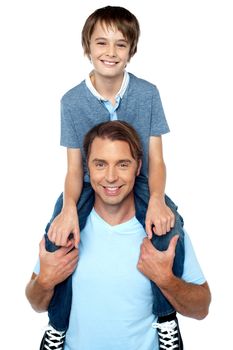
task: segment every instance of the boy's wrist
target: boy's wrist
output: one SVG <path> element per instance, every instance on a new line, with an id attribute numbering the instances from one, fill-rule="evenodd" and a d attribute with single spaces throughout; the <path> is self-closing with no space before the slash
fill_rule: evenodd
<path id="1" fill-rule="evenodd" d="M 164 193 L 159 193 L 153 192 L 150 194 L 150 198 L 149 201 L 163 202 L 165 201 L 165 197 L 164 199 L 165 196 Z"/>
<path id="2" fill-rule="evenodd" d="M 76 203 L 74 200 L 70 199 L 68 200 L 64 200 L 62 211 L 65 212 L 70 212 L 70 211 L 75 209 L 76 210 L 77 210 Z"/>

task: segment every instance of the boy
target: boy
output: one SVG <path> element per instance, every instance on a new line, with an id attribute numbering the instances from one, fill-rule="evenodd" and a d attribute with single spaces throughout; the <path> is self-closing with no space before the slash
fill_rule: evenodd
<path id="1" fill-rule="evenodd" d="M 135 197 L 136 217 L 144 227 L 150 240 L 155 233 L 160 250 L 165 250 L 172 236 L 180 233 L 173 270 L 177 276 L 182 276 L 184 256 L 182 219 L 177 212 L 174 203 L 164 194 L 166 173 L 165 165 L 163 160 L 161 135 L 169 131 L 163 110 L 158 90 L 154 85 L 125 71 L 125 67 L 137 50 L 137 44 L 140 32 L 139 24 L 135 16 L 123 7 L 108 6 L 97 10 L 87 18 L 82 33 L 82 43 L 85 53 L 93 64 L 93 70 L 87 79 L 66 93 L 61 100 L 61 145 L 67 147 L 68 170 L 65 181 L 64 194 L 59 197 L 51 220 L 46 229 L 46 249 L 52 251 L 61 246 L 69 246 L 71 237 L 77 247 L 80 239 L 79 233 L 85 225 L 86 219 L 93 206 L 93 193 L 90 184 L 83 147 L 83 137 L 91 127 L 101 122 L 118 119 L 126 121 L 132 125 L 139 134 L 142 142 L 144 155 L 142 167 L 134 188 Z M 62 349 L 69 320 L 69 315 L 71 300 L 72 281 L 70 276 L 66 281 L 57 286 L 52 300 L 48 309 L 50 325 L 42 340 L 41 349 Z M 156 286 L 152 285 L 153 293 L 159 307 L 152 311 L 159 316 L 157 326 L 159 330 L 159 343 L 161 349 L 171 348 L 182 349 L 182 341 L 179 331 L 178 322 L 173 308 Z M 169 339 L 171 345 L 165 345 L 165 340 Z"/>

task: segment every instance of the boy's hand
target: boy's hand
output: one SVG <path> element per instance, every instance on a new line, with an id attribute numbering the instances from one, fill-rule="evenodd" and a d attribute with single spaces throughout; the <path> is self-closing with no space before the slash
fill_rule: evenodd
<path id="1" fill-rule="evenodd" d="M 54 220 L 51 224 L 48 232 L 48 236 L 50 240 L 58 246 L 68 247 L 70 245 L 70 241 L 69 237 L 72 232 L 73 236 L 72 240 L 74 243 L 74 245 L 77 249 L 80 239 L 80 235 L 79 224 L 76 206 L 73 208 L 69 208 L 69 210 L 64 210 L 64 208 L 61 212 Z"/>
<path id="2" fill-rule="evenodd" d="M 159 199 L 151 198 L 148 206 L 145 223 L 146 231 L 147 234 L 149 239 L 151 239 L 153 234 L 153 232 L 158 235 L 163 235 L 170 231 L 170 229 L 174 227 L 175 223 L 175 216 L 169 207 L 167 207 L 164 200 Z"/>

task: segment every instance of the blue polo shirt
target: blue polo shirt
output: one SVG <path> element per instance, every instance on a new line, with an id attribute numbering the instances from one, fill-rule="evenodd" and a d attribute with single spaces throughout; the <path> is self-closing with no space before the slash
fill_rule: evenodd
<path id="1" fill-rule="evenodd" d="M 127 88 L 129 83 L 129 73 L 125 70 L 123 80 L 119 91 L 118 92 L 115 97 L 115 105 L 113 106 L 110 101 L 101 96 L 98 92 L 93 85 L 91 81 L 91 76 L 93 72 L 90 73 L 86 79 L 86 84 L 91 93 L 103 104 L 108 111 L 110 120 L 116 120 L 118 119 L 117 114 L 117 110 L 119 106 L 121 99 L 122 99 Z"/>

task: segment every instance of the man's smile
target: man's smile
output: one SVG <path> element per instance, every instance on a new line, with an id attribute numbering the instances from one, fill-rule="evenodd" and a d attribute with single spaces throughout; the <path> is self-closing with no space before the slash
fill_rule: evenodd
<path id="1" fill-rule="evenodd" d="M 108 195 L 118 195 L 120 191 L 120 189 L 124 186 L 122 185 L 118 186 L 102 186 L 104 190 L 104 192 Z"/>

